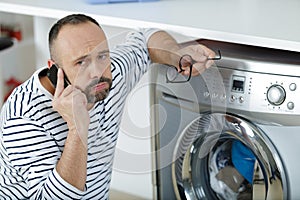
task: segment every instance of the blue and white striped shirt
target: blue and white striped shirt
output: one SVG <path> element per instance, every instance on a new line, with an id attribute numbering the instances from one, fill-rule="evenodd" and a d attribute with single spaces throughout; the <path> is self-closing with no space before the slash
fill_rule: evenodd
<path id="1" fill-rule="evenodd" d="M 68 131 L 67 124 L 57 112 L 52 109 L 52 102 L 53 96 L 42 86 L 39 80 L 39 74 L 42 70 L 36 71 L 31 78 L 18 87 L 14 91 L 2 109 L 0 124 L 0 199 L 107 199 L 111 175 L 113 156 L 118 134 L 120 121 L 126 96 L 147 70 L 151 62 L 149 56 L 147 48 L 147 40 L 156 30 L 151 29 L 129 32 L 125 43 L 118 46 L 110 52 L 112 64 L 111 68 L 113 80 L 112 88 L 108 97 L 103 101 L 97 103 L 92 110 L 89 111 L 90 119 L 88 142 L 87 178 L 85 191 L 80 191 L 62 179 L 55 169 L 56 165 L 62 154 Z"/>

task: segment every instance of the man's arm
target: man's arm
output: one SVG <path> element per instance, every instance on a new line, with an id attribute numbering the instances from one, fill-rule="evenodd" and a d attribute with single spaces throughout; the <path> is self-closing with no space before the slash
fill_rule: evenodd
<path id="1" fill-rule="evenodd" d="M 167 64 L 177 67 L 180 56 L 176 54 L 179 52 L 180 48 L 175 39 L 172 37 L 167 33 L 163 31 L 158 31 L 151 35 L 151 36 L 148 41 L 148 48 L 151 60 L 156 63 Z"/>
<path id="2" fill-rule="evenodd" d="M 67 123 L 69 130 L 65 145 L 64 150 L 60 159 L 57 164 L 56 169 L 58 173 L 64 180 L 78 189 L 82 191 L 85 189 L 86 178 L 87 174 L 87 142 L 89 121 L 89 117 L 87 109 L 87 101 L 85 95 L 78 89 L 70 85 L 64 90 L 63 74 L 61 69 L 59 69 L 58 74 L 58 80 L 57 85 L 54 96 L 53 103 L 53 108 L 59 112 Z"/>
<path id="3" fill-rule="evenodd" d="M 216 56 L 214 52 L 203 45 L 195 44 L 182 48 L 180 46 L 177 42 L 171 35 L 164 31 L 158 31 L 151 35 L 148 41 L 148 49 L 150 57 L 153 62 L 158 63 L 170 65 L 174 66 L 178 68 L 179 62 L 181 56 L 187 54 L 191 56 L 197 62 L 193 66 L 193 70 L 192 75 L 197 75 L 202 72 L 213 64 L 213 61 L 207 59 L 207 58 Z M 188 66 L 183 66 L 185 71 L 184 73 L 188 74 Z"/>

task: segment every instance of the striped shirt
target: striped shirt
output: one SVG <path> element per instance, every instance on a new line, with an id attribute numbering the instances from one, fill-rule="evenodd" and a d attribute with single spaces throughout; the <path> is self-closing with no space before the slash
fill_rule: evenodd
<path id="1" fill-rule="evenodd" d="M 122 112 L 126 97 L 131 90 L 147 70 L 151 62 L 147 48 L 147 44 L 148 38 L 157 30 L 151 29 L 145 30 L 133 31 L 127 35 L 125 43 L 117 46 L 110 52 L 112 65 L 111 66 L 113 84 L 109 96 L 104 100 L 99 102 L 89 111 L 90 119 L 88 142 L 87 178 L 84 192 L 80 191 L 62 179 L 56 170 L 56 165 L 62 154 L 68 131 L 67 125 L 58 112 L 53 110 L 52 103 L 53 96 L 42 86 L 39 80 L 39 75 L 44 69 L 38 70 L 25 82 L 20 86 L 16 88 L 3 107 L 0 122 L 0 199 L 108 199 L 108 193 L 111 176 L 113 156 L 116 144 Z"/>

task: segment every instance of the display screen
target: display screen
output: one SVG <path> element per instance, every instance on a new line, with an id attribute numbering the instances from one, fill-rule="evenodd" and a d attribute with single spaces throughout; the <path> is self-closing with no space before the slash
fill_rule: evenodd
<path id="1" fill-rule="evenodd" d="M 232 91 L 237 92 L 244 93 L 245 77 L 239 76 L 233 76 L 232 85 Z"/>

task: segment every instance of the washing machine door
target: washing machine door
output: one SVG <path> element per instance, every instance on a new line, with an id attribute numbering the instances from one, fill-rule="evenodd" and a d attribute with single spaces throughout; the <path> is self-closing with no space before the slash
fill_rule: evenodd
<path id="1" fill-rule="evenodd" d="M 176 145 L 173 157 L 174 161 L 172 165 L 172 176 L 173 184 L 177 199 L 247 199 L 288 199 L 288 193 L 287 182 L 283 164 L 276 149 L 265 133 L 258 127 L 249 121 L 234 115 L 219 113 L 212 113 L 203 115 L 193 121 L 185 128 Z"/>

